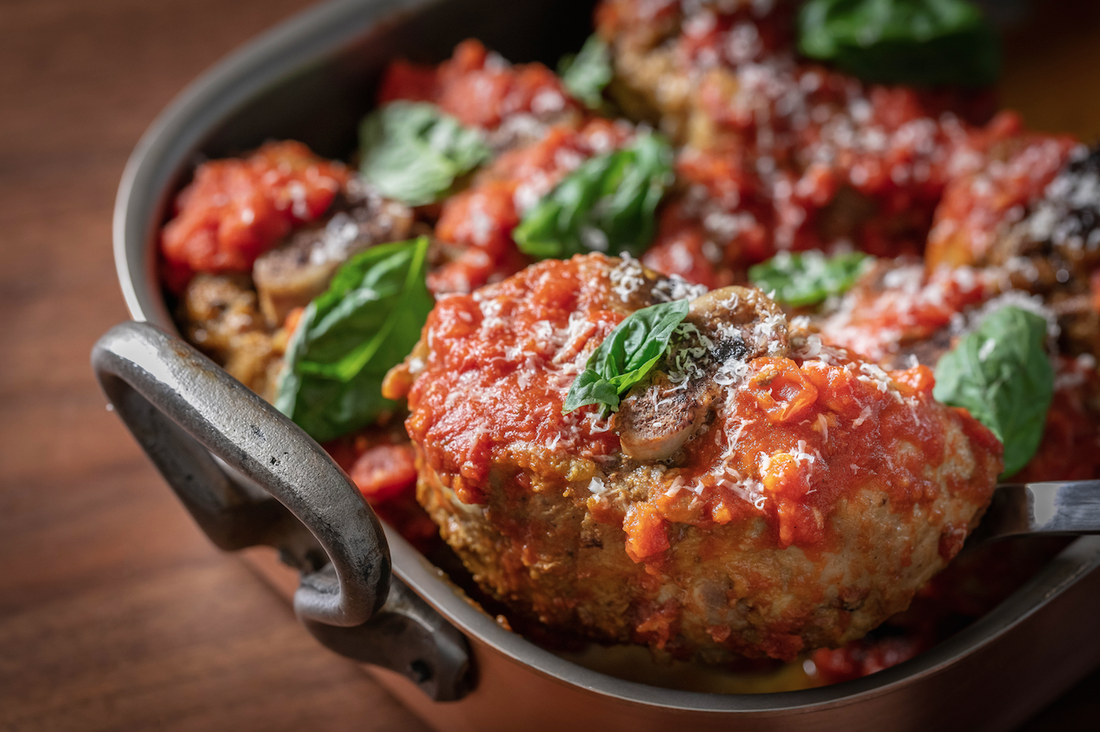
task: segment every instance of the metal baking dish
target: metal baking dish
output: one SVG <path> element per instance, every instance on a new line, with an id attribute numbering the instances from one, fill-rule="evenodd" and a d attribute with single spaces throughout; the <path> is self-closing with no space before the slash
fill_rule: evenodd
<path id="1" fill-rule="evenodd" d="M 1005 730 L 1023 721 L 1100 662 L 1100 627 L 1094 621 L 1100 602 L 1100 537 L 1078 538 L 1022 589 L 974 624 L 917 658 L 860 680 L 810 690 L 758 695 L 731 695 L 673 690 L 624 680 L 577 665 L 507 630 L 473 604 L 398 534 L 383 529 L 350 481 L 304 433 L 178 338 L 156 279 L 154 243 L 171 197 L 199 159 L 242 152 L 270 138 L 298 138 L 323 155 L 346 158 L 354 146 L 356 123 L 371 104 L 375 84 L 388 59 L 399 55 L 429 62 L 446 58 L 457 41 L 475 35 L 510 59 L 554 61 L 563 51 L 578 48 L 590 25 L 591 3 L 544 0 L 344 0 L 313 8 L 260 37 L 196 81 L 155 122 L 132 155 L 119 189 L 114 222 L 114 246 L 121 287 L 134 320 L 113 329 L 96 345 L 92 360 L 107 395 L 164 476 L 215 543 L 228 550 L 263 544 L 279 548 L 282 559 L 303 572 L 294 607 L 309 630 L 331 649 L 370 664 L 370 672 L 438 730 L 540 729 L 653 730 L 688 724 L 692 729 L 787 730 L 945 730 Z"/>

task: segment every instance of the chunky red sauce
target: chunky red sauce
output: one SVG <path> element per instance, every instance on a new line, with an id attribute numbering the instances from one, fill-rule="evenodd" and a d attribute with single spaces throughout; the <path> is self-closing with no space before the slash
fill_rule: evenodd
<path id="1" fill-rule="evenodd" d="M 932 503 L 943 491 L 982 503 L 994 473 L 983 479 L 951 479 L 941 484 L 925 468 L 956 459 L 943 440 L 947 420 L 957 421 L 975 448 L 1000 456 L 1000 445 L 989 431 L 965 414 L 944 415 L 933 406 L 931 369 L 921 366 L 905 371 L 887 372 L 837 353 L 823 360 L 760 358 L 753 361 L 745 386 L 736 394 L 737 435 L 722 432 L 689 451 L 688 463 L 698 467 L 678 474 L 684 488 L 662 492 L 650 499 L 658 515 L 670 522 L 704 526 L 765 516 L 770 531 L 761 544 L 835 550 L 840 538 L 830 531 L 829 518 L 839 503 L 850 499 L 869 481 L 886 490 L 892 511 L 900 517 L 910 514 L 914 505 Z M 638 546 L 657 548 L 663 541 L 635 534 L 663 532 L 666 527 L 650 522 L 624 528 Z M 719 456 L 736 442 L 735 459 L 722 461 Z M 1000 464 L 985 467 L 997 471 Z M 636 551 L 639 560 L 648 556 Z"/>
<path id="2" fill-rule="evenodd" d="M 825 320 L 822 326 L 822 335 L 827 341 L 850 349 L 872 360 L 881 361 L 895 353 L 902 345 L 925 341 L 949 325 L 952 319 L 968 308 L 982 303 L 994 293 L 1000 275 L 966 267 L 937 269 L 929 274 L 924 265 L 913 260 L 884 263 L 849 292 L 838 311 Z"/>
<path id="3" fill-rule="evenodd" d="M 249 272 L 258 256 L 276 245 L 297 225 L 314 220 L 328 209 L 349 174 L 343 164 L 318 158 L 302 143 L 287 141 L 264 145 L 247 158 L 210 161 L 198 167 L 194 180 L 177 196 L 175 216 L 163 229 L 160 248 L 167 266 L 169 284 L 178 292 L 193 272 Z"/>
<path id="4" fill-rule="evenodd" d="M 666 97 L 665 110 L 684 145 L 679 155 L 678 175 L 688 189 L 678 208 L 666 207 L 666 222 L 646 261 L 651 267 L 696 278 L 701 257 L 716 280 L 742 277 L 744 266 L 770 258 L 776 251 L 853 246 L 879 256 L 921 253 L 938 202 L 949 179 L 978 166 L 991 144 L 1019 132 L 1015 116 L 1005 114 L 982 127 L 992 108 L 989 95 L 919 92 L 906 88 L 869 85 L 792 55 L 793 7 L 785 5 L 763 12 L 749 4 L 727 11 L 709 6 L 687 11 L 676 3 L 641 3 L 617 0 L 601 3 L 596 16 L 597 28 L 605 40 L 659 59 L 668 89 L 646 92 Z M 621 71 L 630 82 L 648 88 L 644 64 Z"/>
<path id="5" fill-rule="evenodd" d="M 398 428 L 371 427 L 324 444 L 325 449 L 349 476 L 376 512 L 405 538 L 419 548 L 426 551 L 438 537 L 438 528 L 416 503 L 414 492 L 416 477 L 414 452 L 405 434 Z"/>
<path id="6" fill-rule="evenodd" d="M 524 213 L 569 173 L 595 154 L 612 151 L 627 143 L 632 136 L 631 127 L 595 117 L 578 129 L 567 126 L 551 127 L 537 144 L 504 153 L 476 178 L 470 187 L 445 201 L 436 228 L 436 234 L 441 240 L 459 245 L 461 253 L 455 260 L 433 271 L 429 279 L 429 286 L 435 293 L 469 292 L 493 280 L 517 272 L 532 261 L 517 250 L 512 234 Z"/>
<path id="7" fill-rule="evenodd" d="M 418 377 L 408 396 L 412 416 L 405 422 L 411 438 L 425 446 L 426 457 L 438 471 L 454 475 L 453 487 L 464 502 L 481 502 L 481 486 L 488 479 L 491 460 L 510 444 L 520 442 L 546 446 L 546 460 L 553 460 L 555 446 L 584 459 L 611 454 L 618 449 L 618 437 L 585 410 L 562 415 L 563 400 L 577 372 L 573 360 L 561 354 L 577 355 L 601 341 L 625 315 L 607 308 L 607 284 L 586 272 L 582 259 L 540 263 L 480 294 L 444 296 L 430 315 L 424 333 L 431 352 L 426 368 L 427 377 Z M 465 397 L 454 401 L 452 394 Z"/>
<path id="8" fill-rule="evenodd" d="M 477 40 L 471 39 L 458 44 L 451 59 L 436 67 L 418 65 L 396 60 L 387 70 L 378 95 L 380 104 L 400 100 L 432 102 L 466 124 L 493 130 L 510 116 L 524 113 L 538 115 L 561 112 L 567 109 L 580 111 L 580 107 L 565 91 L 559 77 L 543 65 L 538 63 L 512 65 L 490 52 Z"/>
<path id="9" fill-rule="evenodd" d="M 947 187 L 936 211 L 936 222 L 929 236 L 925 260 L 930 271 L 945 265 L 955 267 L 981 263 L 994 245 L 997 233 L 1003 233 L 1004 227 L 1021 219 L 1029 202 L 1037 200 L 1062 168 L 1078 143 L 1069 136 L 1048 136 L 1024 132 L 1018 118 L 1014 118 L 1015 123 L 1009 135 L 998 136 L 996 143 L 990 146 L 989 161 L 982 169 L 953 179 Z"/>

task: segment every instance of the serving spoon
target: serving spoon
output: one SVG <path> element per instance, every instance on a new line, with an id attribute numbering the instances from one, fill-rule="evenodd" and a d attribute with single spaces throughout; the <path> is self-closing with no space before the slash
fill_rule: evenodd
<path id="1" fill-rule="evenodd" d="M 1078 481 L 1057 481 L 1020 484 L 1001 484 L 997 486 L 990 504 L 979 525 L 969 538 L 972 544 L 1019 535 L 1046 536 L 1100 534 L 1100 480 L 1082 480 Z"/>

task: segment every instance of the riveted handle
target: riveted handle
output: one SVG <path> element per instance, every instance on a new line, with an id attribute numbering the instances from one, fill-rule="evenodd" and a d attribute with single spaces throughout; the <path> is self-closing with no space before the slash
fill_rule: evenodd
<path id="1" fill-rule="evenodd" d="M 388 546 L 378 520 L 355 486 L 320 446 L 300 428 L 196 350 L 149 324 L 130 322 L 114 327 L 95 346 L 91 359 L 102 388 L 124 422 L 203 529 L 220 548 L 235 549 L 256 544 L 288 545 L 290 558 L 304 571 L 294 601 L 295 612 L 304 620 L 344 627 L 365 624 L 382 606 L 388 596 L 391 566 Z M 215 455 L 279 502 L 240 487 L 221 469 Z M 293 526 L 287 511 L 309 530 L 323 556 Z"/>
<path id="2" fill-rule="evenodd" d="M 283 560 L 302 572 L 293 607 L 304 625 L 322 644 L 342 655 L 401 673 L 437 701 L 457 700 L 469 693 L 471 674 L 469 648 L 464 636 L 396 577 L 391 577 L 390 555 L 382 527 L 357 488 L 322 448 L 296 425 L 191 346 L 149 324 L 129 322 L 112 328 L 92 349 L 92 366 L 111 404 L 205 533 L 219 547 L 229 551 L 262 544 L 277 548 Z"/>

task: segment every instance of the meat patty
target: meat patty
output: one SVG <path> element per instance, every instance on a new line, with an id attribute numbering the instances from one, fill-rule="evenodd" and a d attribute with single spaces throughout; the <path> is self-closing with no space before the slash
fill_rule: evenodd
<path id="1" fill-rule="evenodd" d="M 442 299 L 428 319 L 420 346 L 386 383 L 390 398 L 407 391 L 410 413 L 406 425 L 417 452 L 418 497 L 482 588 L 524 615 L 556 629 L 603 641 L 644 643 L 677 656 L 717 662 L 736 656 L 791 658 L 809 648 L 840 645 L 860 636 L 909 604 L 916 589 L 951 559 L 984 510 L 1002 466 L 1000 443 L 966 413 L 933 401 L 931 372 L 923 366 L 889 373 L 792 326 L 775 305 L 757 290 L 733 287 L 710 293 L 644 269 L 636 262 L 593 254 L 566 261 L 544 261 L 494 286 Z M 626 395 L 619 412 L 603 418 L 597 405 L 562 414 L 564 397 L 596 346 L 631 312 L 657 302 L 693 297 L 690 315 L 677 330 L 662 365 Z"/>

